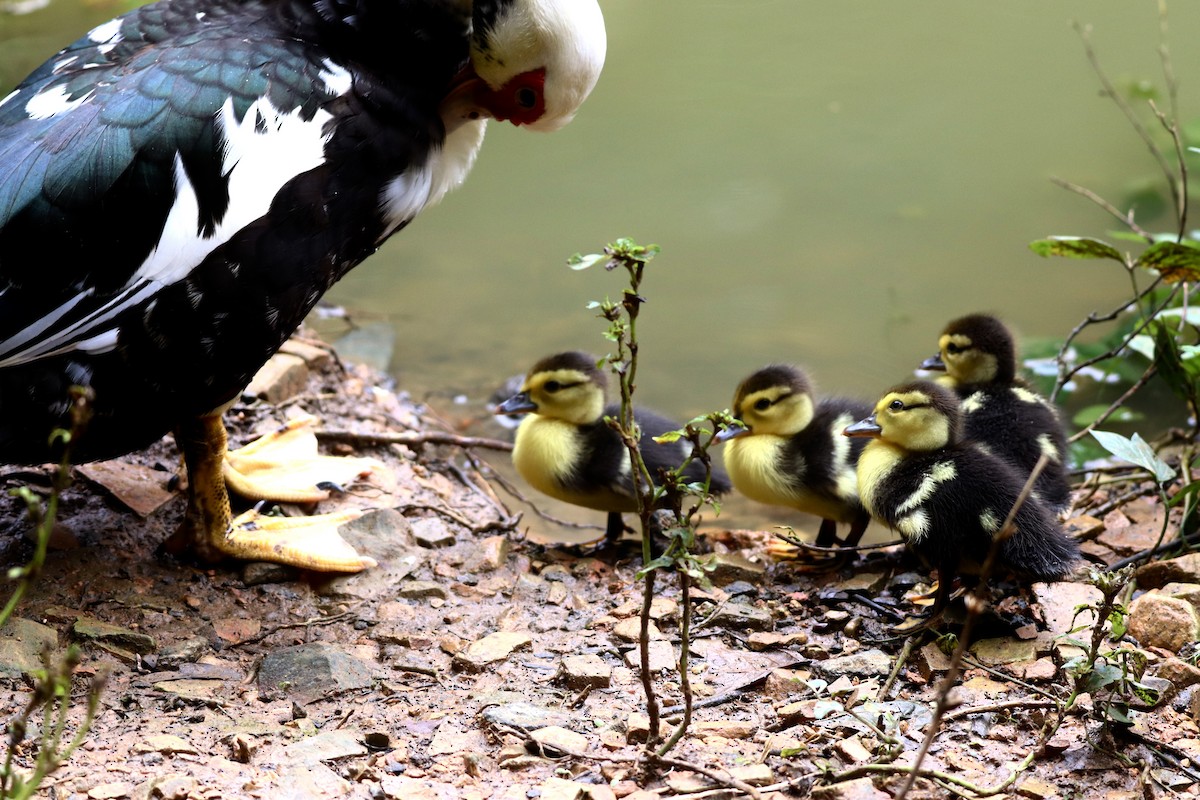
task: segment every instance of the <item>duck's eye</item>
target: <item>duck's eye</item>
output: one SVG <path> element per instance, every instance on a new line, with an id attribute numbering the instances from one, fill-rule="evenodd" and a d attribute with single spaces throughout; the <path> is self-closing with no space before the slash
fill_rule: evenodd
<path id="1" fill-rule="evenodd" d="M 958 354 L 962 352 L 964 348 L 962 346 L 955 344 L 951 343 L 946 345 L 946 349 L 947 353 L 952 354 Z"/>
<path id="2" fill-rule="evenodd" d="M 552 380 L 547 382 L 543 385 L 543 389 L 547 392 L 552 394 L 557 392 L 562 388 L 561 384 L 557 381 Z"/>
<path id="3" fill-rule="evenodd" d="M 524 109 L 532 109 L 536 106 L 537 100 L 537 94 L 534 89 L 527 87 L 522 87 L 516 90 L 514 99 L 517 105 Z"/>
<path id="4" fill-rule="evenodd" d="M 890 410 L 897 411 L 903 410 L 905 407 L 904 403 L 901 400 L 897 399 L 891 402 L 888 407 Z"/>
<path id="5" fill-rule="evenodd" d="M 771 401 L 766 398 L 761 398 L 754 404 L 754 408 L 759 411 L 764 411 L 771 407 Z"/>

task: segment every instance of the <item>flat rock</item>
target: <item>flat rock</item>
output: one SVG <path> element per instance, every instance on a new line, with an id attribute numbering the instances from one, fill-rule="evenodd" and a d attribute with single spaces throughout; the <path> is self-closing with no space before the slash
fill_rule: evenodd
<path id="1" fill-rule="evenodd" d="M 571 688 L 580 689 L 588 687 L 597 688 L 607 688 L 610 684 L 612 671 L 610 666 L 596 654 L 587 653 L 564 656 L 561 663 L 561 679 Z"/>
<path id="2" fill-rule="evenodd" d="M 82 615 L 76 618 L 71 628 L 72 637 L 78 640 L 98 643 L 109 645 L 143 655 L 156 651 L 156 642 L 151 636 L 125 628 L 107 623 L 89 616 Z"/>
<path id="3" fill-rule="evenodd" d="M 756 631 L 750 633 L 747 638 L 747 644 L 750 650 L 759 652 L 765 650 L 781 647 L 788 647 L 807 644 L 809 638 L 807 631 L 801 631 L 784 634 L 771 631 Z"/>
<path id="4" fill-rule="evenodd" d="M 1154 590 L 1133 600 L 1129 607 L 1129 633 L 1144 647 L 1159 647 L 1172 652 L 1177 652 L 1185 645 L 1196 641 L 1200 633 L 1200 614 L 1189 602 Z"/>
<path id="5" fill-rule="evenodd" d="M 1037 582 L 1032 587 L 1035 598 L 1044 611 L 1048 630 L 1053 634 L 1058 635 L 1066 633 L 1078 624 L 1090 625 L 1093 620 L 1091 614 L 1081 613 L 1075 622 L 1075 610 L 1079 605 L 1096 604 L 1102 600 L 1102 595 L 1096 587 L 1087 584 L 1066 582 L 1045 583 Z"/>
<path id="6" fill-rule="evenodd" d="M 374 683 L 373 669 L 364 662 L 326 643 L 316 642 L 277 650 L 264 657 L 258 673 L 258 684 L 265 689 L 283 689 L 289 694 L 315 698 L 342 691 L 366 688 Z"/>
<path id="7" fill-rule="evenodd" d="M 449 596 L 449 592 L 443 584 L 433 581 L 422 581 L 413 580 L 401 582 L 396 592 L 398 596 L 408 599 L 421 599 L 436 598 L 446 600 Z"/>
<path id="8" fill-rule="evenodd" d="M 506 659 L 515 650 L 527 647 L 532 643 L 532 638 L 527 632 L 499 631 L 488 635 L 472 643 L 455 654 L 454 661 L 456 665 L 472 671 L 477 671 L 489 664 Z"/>
<path id="9" fill-rule="evenodd" d="M 710 562 L 713 568 L 709 576 L 713 584 L 721 586 L 737 581 L 747 581 L 756 585 L 760 584 L 765 570 L 765 564 L 757 560 L 753 560 L 740 552 L 715 553 Z"/>
<path id="10" fill-rule="evenodd" d="M 437 549 L 451 546 L 455 543 L 456 537 L 445 522 L 440 517 L 425 517 L 410 521 L 414 541 L 421 547 L 432 549 Z"/>
<path id="11" fill-rule="evenodd" d="M 315 587 L 316 591 L 323 596 L 344 597 L 365 600 L 388 600 L 394 597 L 396 585 L 413 572 L 426 559 L 426 552 L 414 545 L 410 521 L 395 509 L 377 509 L 339 528 L 339 532 L 345 540 L 363 554 L 375 559 L 378 563 L 376 567 L 357 573 L 330 577 Z"/>
<path id="12" fill-rule="evenodd" d="M 1005 637 L 978 640 L 972 644 L 970 650 L 983 664 L 994 666 L 1033 661 L 1037 656 L 1035 642 L 1030 640 L 1022 640 Z"/>
<path id="13" fill-rule="evenodd" d="M 113 460 L 80 465 L 76 469 L 81 475 L 106 489 L 117 500 L 144 519 L 177 495 L 165 488 L 170 473 L 118 460 Z"/>
<path id="14" fill-rule="evenodd" d="M 816 662 L 813 666 L 816 671 L 831 677 L 836 677 L 845 675 L 862 677 L 883 676 L 890 674 L 892 667 L 892 660 L 886 653 L 877 649 L 871 649 L 849 655 L 831 658 L 820 662 Z"/>
<path id="15" fill-rule="evenodd" d="M 586 752 L 588 747 L 587 738 L 583 735 L 561 726 L 551 725 L 534 730 L 531 734 L 532 738 L 544 747 L 555 749 L 563 753 L 573 753 L 577 754 Z"/>
<path id="16" fill-rule="evenodd" d="M 511 543 L 509 537 L 504 535 L 495 535 L 486 537 L 478 542 L 474 555 L 468 559 L 467 566 L 468 570 L 473 572 L 494 571 L 503 566 L 506 561 L 511 550 Z"/>
<path id="17" fill-rule="evenodd" d="M 728 602 L 717 609 L 710 623 L 737 630 L 765 630 L 771 628 L 774 623 L 771 613 L 763 609 L 739 602 Z"/>
<path id="18" fill-rule="evenodd" d="M 669 641 L 662 639 L 656 639 L 649 642 L 648 653 L 650 673 L 657 673 L 673 669 L 676 665 L 676 656 L 675 649 Z M 636 670 L 641 668 L 641 651 L 639 646 L 625 652 L 624 658 L 627 665 Z"/>
<path id="19" fill-rule="evenodd" d="M 30 673 L 43 668 L 41 654 L 44 650 L 57 648 L 58 632 L 51 627 L 20 617 L 11 617 L 0 630 L 0 675 L 16 676 Z"/>
<path id="20" fill-rule="evenodd" d="M 570 721 L 570 716 L 560 711 L 541 706 L 525 701 L 517 701 L 490 706 L 484 709 L 483 716 L 486 721 L 493 725 L 517 728 L 530 731 L 547 726 L 566 726 Z"/>
<path id="21" fill-rule="evenodd" d="M 938 673 L 948 671 L 951 665 L 950 658 L 936 644 L 931 642 L 924 645 L 914 655 L 914 662 L 918 671 L 926 680 L 930 680 Z"/>
<path id="22" fill-rule="evenodd" d="M 1188 583 L 1200 583 L 1200 553 L 1190 553 L 1174 559 L 1151 562 L 1139 568 L 1136 573 L 1137 582 L 1139 587 L 1145 589 L 1160 588 L 1171 582 Z"/>
<path id="23" fill-rule="evenodd" d="M 814 800 L 890 800 L 890 794 L 876 788 L 869 776 L 856 779 L 813 788 L 809 796 Z"/>
<path id="24" fill-rule="evenodd" d="M 262 399 L 273 405 L 277 405 L 297 395 L 305 389 L 309 375 L 308 366 L 302 358 L 285 353 L 276 353 L 260 368 L 244 391 L 243 395 Z"/>
<path id="25" fill-rule="evenodd" d="M 366 755 L 368 751 L 362 740 L 362 733 L 349 729 L 339 729 L 320 733 L 289 744 L 283 750 L 286 758 L 291 761 L 306 765 L 328 760 Z"/>
<path id="26" fill-rule="evenodd" d="M 1155 674 L 1156 676 L 1170 681 L 1177 691 L 1187 687 L 1200 684 L 1200 668 L 1175 657 L 1170 657 L 1160 663 Z"/>

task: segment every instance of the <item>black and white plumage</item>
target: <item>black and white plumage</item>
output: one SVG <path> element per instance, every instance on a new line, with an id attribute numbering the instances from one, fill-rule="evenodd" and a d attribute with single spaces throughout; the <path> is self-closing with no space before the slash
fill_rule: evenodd
<path id="1" fill-rule="evenodd" d="M 732 413 L 742 426 L 719 433 L 718 439 L 726 442 L 723 461 L 735 489 L 758 502 L 791 507 L 823 518 L 815 544 L 828 547 L 837 544 L 836 526 L 839 521 L 851 525 L 844 544 L 852 547 L 859 542 L 871 518 L 859 500 L 856 473 L 857 459 L 866 442 L 842 436 L 844 428 L 870 413 L 869 403 L 834 397 L 814 400 L 812 385 L 804 371 L 789 365 L 773 365 L 760 369 L 741 382 L 734 395 Z"/>
<path id="2" fill-rule="evenodd" d="M 988 314 L 971 314 L 949 322 L 939 338 L 939 352 L 922 363 L 922 369 L 944 371 L 946 376 L 938 381 L 954 389 L 960 398 L 964 421 L 964 436 L 1008 460 L 1024 475 L 1029 475 L 1043 454 L 1048 460 L 1034 485 L 1042 500 L 1058 511 L 1070 505 L 1071 490 L 1065 463 L 1068 451 L 1064 429 L 1056 408 L 1016 375 L 1016 349 L 1012 334 L 1002 322 Z"/>
<path id="3" fill-rule="evenodd" d="M 538 491 L 567 503 L 607 512 L 606 540 L 614 541 L 624 532 L 620 513 L 637 511 L 629 454 L 618 433 L 604 421 L 604 416 L 619 417 L 620 405 L 605 405 L 606 376 L 597 366 L 597 358 L 581 352 L 566 352 L 544 358 L 530 369 L 519 393 L 497 406 L 496 414 L 527 414 L 518 428 L 512 459 L 519 474 Z M 635 408 L 634 417 L 640 429 L 639 450 L 653 480 L 664 470 L 678 468 L 688 457 L 689 449 L 685 442 L 659 443 L 652 439 L 683 426 L 644 409 Z M 709 485 L 712 495 L 730 491 L 728 477 L 714 468 Z M 684 471 L 689 483 L 704 480 L 704 465 L 693 460 Z"/>
<path id="4" fill-rule="evenodd" d="M 64 422 L 69 385 L 88 384 L 95 392 L 94 419 L 74 452 L 78 459 L 102 459 L 143 447 L 168 431 L 221 413 L 332 284 L 463 179 L 477 155 L 488 117 L 550 131 L 569 121 L 596 81 L 605 52 L 603 20 L 594 0 L 161 0 L 98 27 L 54 56 L 0 102 L 0 462 L 35 462 L 48 459 L 47 433 Z"/>
<path id="5" fill-rule="evenodd" d="M 871 438 L 859 458 L 857 470 L 861 500 L 872 516 L 900 534 L 908 547 L 930 566 L 938 569 L 940 580 L 936 611 L 945 606 L 954 576 L 978 574 L 1001 527 L 1020 494 L 1026 480 L 1010 464 L 962 437 L 962 414 L 957 396 L 946 388 L 924 381 L 893 388 L 878 402 L 872 415 L 846 428 L 845 435 Z M 1069 573 L 1080 556 L 1077 544 L 1065 534 L 1051 509 L 1031 494 L 1016 513 L 1012 534 L 1000 542 L 995 567 L 998 574 L 1007 571 L 1032 580 L 1055 580 Z"/>

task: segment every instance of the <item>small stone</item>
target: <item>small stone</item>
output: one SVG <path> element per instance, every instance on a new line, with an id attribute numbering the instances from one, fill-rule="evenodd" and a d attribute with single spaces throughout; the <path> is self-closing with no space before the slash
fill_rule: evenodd
<path id="1" fill-rule="evenodd" d="M 398 596 L 408 599 L 424 599 L 429 598 L 448 599 L 449 593 L 443 585 L 433 581 L 425 581 L 411 580 L 402 582 L 397 591 Z"/>
<path id="2" fill-rule="evenodd" d="M 284 353 L 276 353 L 261 367 L 244 391 L 242 395 L 261 399 L 273 405 L 278 405 L 304 391 L 310 371 L 302 358 Z"/>
<path id="3" fill-rule="evenodd" d="M 813 800 L 890 800 L 890 795 L 876 788 L 869 776 L 856 779 L 813 788 L 809 796 Z"/>
<path id="4" fill-rule="evenodd" d="M 571 688 L 580 689 L 588 687 L 595 688 L 606 688 L 610 685 L 612 669 L 604 660 L 595 654 L 576 654 L 563 657 L 561 674 L 564 682 Z"/>
<path id="5" fill-rule="evenodd" d="M 289 758 L 299 763 L 309 765 L 328 760 L 366 755 L 368 750 L 362 741 L 362 736 L 359 732 L 348 729 L 337 729 L 313 734 L 286 746 L 284 750 Z"/>
<path id="6" fill-rule="evenodd" d="M 538 789 L 540 800 L 580 800 L 584 795 L 584 785 L 576 782 L 552 776 L 546 779 Z"/>
<path id="7" fill-rule="evenodd" d="M 884 676 L 890 674 L 892 667 L 891 658 L 881 650 L 872 649 L 845 656 L 836 657 L 814 664 L 816 671 L 831 677 L 850 675 L 863 677 Z"/>
<path id="8" fill-rule="evenodd" d="M 629 743 L 643 743 L 647 740 L 649 731 L 649 717 L 638 712 L 633 712 L 628 717 L 626 723 L 626 738 Z"/>
<path id="9" fill-rule="evenodd" d="M 79 465 L 76 469 L 80 474 L 103 487 L 120 502 L 143 518 L 147 517 L 176 496 L 174 492 L 168 491 L 165 486 L 167 474 L 148 467 L 117 460 Z"/>
<path id="10" fill-rule="evenodd" d="M 1082 583 L 1062 582 L 1047 583 L 1037 582 L 1031 586 L 1035 597 L 1044 612 L 1048 630 L 1055 635 L 1065 634 L 1078 624 L 1083 624 L 1089 620 L 1090 615 L 1082 614 L 1075 622 L 1075 609 L 1082 605 L 1095 605 L 1103 599 L 1097 587 Z"/>
<path id="11" fill-rule="evenodd" d="M 730 768 L 729 773 L 735 779 L 752 786 L 765 786 L 773 784 L 775 780 L 772 770 L 765 763 L 754 763 Z"/>
<path id="12" fill-rule="evenodd" d="M 1200 614 L 1189 602 L 1153 591 L 1136 598 L 1130 605 L 1129 634 L 1139 641 L 1142 646 L 1162 648 L 1171 652 L 1177 652 L 1185 645 L 1196 641 L 1200 633 Z"/>
<path id="13" fill-rule="evenodd" d="M 1059 796 L 1060 792 L 1059 788 L 1055 785 L 1039 779 L 1031 775 L 1024 778 L 1016 788 L 1017 793 L 1024 797 L 1035 798 L 1035 800 L 1048 800 L 1051 798 Z"/>
<path id="14" fill-rule="evenodd" d="M 484 720 L 493 725 L 514 728 L 519 728 L 530 731 L 547 726 L 565 726 L 571 718 L 562 712 L 533 704 L 526 701 L 516 701 L 487 707 L 483 713 Z"/>
<path id="15" fill-rule="evenodd" d="M 1160 590 L 1162 594 L 1179 598 L 1184 600 L 1200 610 L 1200 584 L 1175 582 L 1171 582 L 1163 586 Z"/>
<path id="16" fill-rule="evenodd" d="M 640 617 L 631 617 L 618 622 L 613 628 L 613 633 L 620 639 L 630 642 L 640 641 L 641 621 Z M 650 621 L 648 628 L 648 635 L 651 640 L 662 639 L 663 635 L 654 622 Z"/>
<path id="17" fill-rule="evenodd" d="M 947 671 L 950 667 L 950 657 L 943 652 L 935 643 L 927 643 L 915 655 L 915 664 L 919 672 L 926 681 L 930 680 L 938 673 Z"/>
<path id="18" fill-rule="evenodd" d="M 471 671 L 478 671 L 488 664 L 506 659 L 515 650 L 527 647 L 532 643 L 532 637 L 527 633 L 508 631 L 500 631 L 488 635 L 472 643 L 454 655 L 455 664 Z"/>
<path id="19" fill-rule="evenodd" d="M 511 543 L 508 536 L 500 535 L 493 535 L 485 538 L 478 543 L 478 549 L 475 558 L 469 561 L 471 571 L 494 571 L 500 568 L 505 564 L 511 549 Z"/>
<path id="20" fill-rule="evenodd" d="M 452 546 L 457 539 L 445 522 L 436 517 L 426 517 L 410 521 L 413 538 L 417 544 L 426 548 L 435 549 Z"/>
<path id="21" fill-rule="evenodd" d="M 1157 668 L 1156 675 L 1171 682 L 1177 691 L 1200 683 L 1200 669 L 1195 666 L 1175 657 L 1171 657 L 1164 660 Z"/>
<path id="22" fill-rule="evenodd" d="M 259 668 L 258 679 L 259 686 L 265 689 L 282 689 L 289 694 L 304 697 L 321 697 L 337 692 L 370 687 L 374 681 L 373 671 L 366 663 L 326 643 L 316 642 L 273 651 L 265 656 Z"/>
<path id="23" fill-rule="evenodd" d="M 552 748 L 566 754 L 580 754 L 587 751 L 587 738 L 583 735 L 560 726 L 546 726 L 532 732 L 531 737 L 544 747 Z"/>
<path id="24" fill-rule="evenodd" d="M 656 639 L 649 642 L 648 653 L 650 673 L 657 673 L 676 668 L 676 656 L 674 648 L 670 642 L 662 639 Z M 634 648 L 624 654 L 626 664 L 635 670 L 641 668 L 641 653 L 640 648 Z"/>
<path id="25" fill-rule="evenodd" d="M 718 607 L 710 623 L 736 630 L 745 630 L 752 629 L 763 630 L 771 628 L 774 623 L 773 617 L 768 611 L 739 602 L 730 602 Z"/>
<path id="26" fill-rule="evenodd" d="M 795 693 L 807 690 L 807 686 L 805 682 L 808 673 L 803 671 L 780 668 L 771 670 L 765 679 L 762 691 L 766 697 L 777 699 L 785 698 Z"/>
<path id="27" fill-rule="evenodd" d="M 870 596 L 876 595 L 886 585 L 887 573 L 864 572 L 855 574 L 848 579 L 835 584 L 836 591 L 850 591 L 863 592 Z"/>
<path id="28" fill-rule="evenodd" d="M 693 722 L 690 729 L 692 733 L 702 736 L 719 736 L 726 739 L 750 739 L 758 729 L 758 725 L 752 722 L 724 719 L 720 720 Z"/>
<path id="29" fill-rule="evenodd" d="M 269 562 L 248 562 L 242 565 L 241 573 L 242 581 L 247 587 L 271 584 L 294 582 L 300 573 L 296 568 L 286 565 Z"/>
<path id="30" fill-rule="evenodd" d="M 1105 527 L 1102 520 L 1090 515 L 1078 515 L 1067 520 L 1063 525 L 1063 529 L 1069 536 L 1077 540 L 1083 540 L 1095 537 L 1104 531 Z"/>
<path id="31" fill-rule="evenodd" d="M 93 800 L 112 800 L 129 796 L 132 788 L 128 783 L 122 782 L 111 782 L 98 785 L 92 788 L 87 791 L 87 796 Z"/>
<path id="32" fill-rule="evenodd" d="M 31 673 L 43 668 L 41 657 L 43 650 L 57 648 L 58 634 L 53 628 L 21 617 L 11 617 L 0 630 L 0 674 L 14 676 Z"/>
<path id="33" fill-rule="evenodd" d="M 970 650 L 983 664 L 990 666 L 995 666 L 1032 661 L 1036 658 L 1036 644 L 1032 641 L 1001 637 L 979 640 L 973 643 Z"/>
<path id="34" fill-rule="evenodd" d="M 107 644 L 143 655 L 154 652 L 156 648 L 155 640 L 148 635 L 110 624 L 88 616 L 79 616 L 71 627 L 72 635 L 77 639 Z"/>
<path id="35" fill-rule="evenodd" d="M 197 750 L 185 740 L 177 736 L 166 734 L 148 736 L 144 741 L 134 745 L 133 750 L 138 753 L 157 752 L 168 754 L 176 753 L 197 754 Z"/>
<path id="36" fill-rule="evenodd" d="M 863 744 L 859 735 L 855 734 L 840 741 L 836 745 L 836 749 L 839 751 L 849 764 L 856 764 L 869 762 L 872 758 L 872 754 Z"/>
<path id="37" fill-rule="evenodd" d="M 1147 589 L 1160 588 L 1171 582 L 1188 583 L 1200 583 L 1200 553 L 1190 553 L 1178 558 L 1162 561 L 1153 561 L 1139 568 L 1136 573 L 1137 584 L 1141 588 Z"/>
<path id="38" fill-rule="evenodd" d="M 319 347 L 296 339 L 291 337 L 283 343 L 277 352 L 301 358 L 310 369 L 318 372 L 323 370 L 332 363 L 332 354 L 327 348 Z"/>
<path id="39" fill-rule="evenodd" d="M 753 651 L 762 651 L 775 648 L 807 644 L 809 635 L 803 631 L 784 634 L 768 631 L 756 631 L 750 633 L 747 638 L 748 647 Z"/>
<path id="40" fill-rule="evenodd" d="M 1040 658 L 1022 667 L 1022 676 L 1027 681 L 1048 681 L 1053 679 L 1057 674 L 1057 667 L 1054 661 L 1049 658 Z"/>
<path id="41" fill-rule="evenodd" d="M 762 583 L 765 570 L 765 564 L 759 561 L 753 560 L 739 552 L 713 554 L 711 564 L 713 568 L 709 578 L 716 586 L 721 586 L 738 581 L 747 581 L 757 585 Z"/>

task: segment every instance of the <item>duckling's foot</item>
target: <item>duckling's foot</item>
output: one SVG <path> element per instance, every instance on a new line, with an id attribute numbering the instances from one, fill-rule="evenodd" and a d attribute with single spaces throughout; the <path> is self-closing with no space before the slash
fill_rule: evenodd
<path id="1" fill-rule="evenodd" d="M 214 562 L 229 558 L 270 561 L 312 570 L 354 572 L 376 565 L 375 560 L 358 554 L 337 532 L 337 527 L 362 514 L 358 509 L 336 514 L 291 518 L 267 517 L 252 511 L 232 519 L 225 483 L 226 432 L 219 416 L 211 416 L 189 421 L 181 426 L 176 435 L 184 454 L 189 476 L 187 512 L 180 529 L 163 545 L 167 552 L 178 554 L 186 550 L 205 561 Z"/>
<path id="2" fill-rule="evenodd" d="M 948 579 L 939 574 L 939 579 L 934 589 L 923 595 L 912 595 L 907 598 L 917 603 L 928 599 L 931 593 L 933 601 L 931 606 L 925 614 L 907 619 L 891 629 L 899 635 L 908 635 L 931 628 L 941 620 L 952 599 L 964 591 L 961 586 L 955 587 L 954 579 Z"/>

